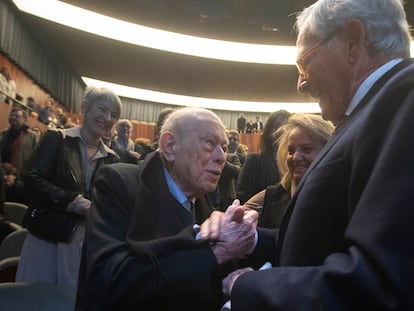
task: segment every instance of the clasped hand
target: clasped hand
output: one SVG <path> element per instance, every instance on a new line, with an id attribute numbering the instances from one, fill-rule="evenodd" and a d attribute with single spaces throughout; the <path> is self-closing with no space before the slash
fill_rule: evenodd
<path id="1" fill-rule="evenodd" d="M 71 210 L 76 213 L 81 215 L 86 216 L 88 215 L 91 204 L 91 201 L 87 199 L 80 194 L 70 203 L 70 210 Z"/>
<path id="2" fill-rule="evenodd" d="M 216 211 L 200 226 L 200 239 L 205 240 L 214 241 L 213 251 L 219 264 L 238 258 L 242 257 L 252 251 L 255 244 L 258 213 L 252 210 L 245 210 L 237 198 L 227 209 L 225 213 Z"/>

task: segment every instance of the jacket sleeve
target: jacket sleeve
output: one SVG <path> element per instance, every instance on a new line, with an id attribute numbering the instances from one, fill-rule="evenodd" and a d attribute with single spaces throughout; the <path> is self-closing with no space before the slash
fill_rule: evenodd
<path id="1" fill-rule="evenodd" d="M 352 208 L 344 238 L 350 245 L 347 253 L 330 253 L 319 266 L 285 266 L 262 271 L 256 271 L 244 274 L 235 283 L 232 294 L 232 311 L 252 310 L 414 310 L 414 298 L 411 287 L 414 283 L 414 247 L 412 242 L 414 238 L 414 210 L 413 206 L 414 198 L 414 152 L 413 143 L 414 123 L 412 119 L 414 112 L 414 92 L 411 91 L 396 114 L 381 139 L 381 145 L 363 192 L 358 200 Z M 353 158 L 355 165 L 355 157 L 370 155 L 369 144 L 361 144 L 357 142 L 358 149 Z M 367 131 L 363 131 L 362 138 L 367 138 L 375 134 L 375 129 L 367 126 Z M 351 171 L 362 170 L 366 162 L 360 161 L 360 167 L 353 167 Z M 388 101 L 389 106 L 396 105 L 392 101 Z"/>
<path id="2" fill-rule="evenodd" d="M 29 171 L 25 179 L 25 183 L 30 195 L 30 200 L 34 206 L 41 207 L 49 207 L 65 210 L 68 205 L 80 192 L 73 189 L 67 185 L 75 185 L 75 180 L 68 180 L 73 178 L 68 171 L 66 164 L 62 135 L 57 131 L 49 130 L 43 134 L 42 138 L 34 152 Z"/>
<path id="3" fill-rule="evenodd" d="M 252 196 L 251 189 L 254 188 L 255 178 L 252 178 L 257 168 L 256 165 L 256 158 L 254 154 L 252 154 L 247 156 L 245 162 L 240 171 L 237 184 L 237 197 L 240 201 L 242 205 Z"/>

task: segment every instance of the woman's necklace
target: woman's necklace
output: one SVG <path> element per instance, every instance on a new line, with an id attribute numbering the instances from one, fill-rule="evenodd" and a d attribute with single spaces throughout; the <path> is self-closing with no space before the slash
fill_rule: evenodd
<path id="1" fill-rule="evenodd" d="M 87 148 L 96 149 L 98 148 L 99 142 L 95 144 L 91 144 L 86 141 L 83 137 L 81 131 L 79 136 L 81 141 Z"/>

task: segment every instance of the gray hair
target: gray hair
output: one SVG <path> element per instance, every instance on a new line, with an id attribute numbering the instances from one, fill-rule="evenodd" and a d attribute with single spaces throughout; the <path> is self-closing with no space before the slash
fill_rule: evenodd
<path id="1" fill-rule="evenodd" d="M 176 110 L 169 114 L 163 125 L 161 129 L 161 135 L 165 132 L 170 132 L 175 134 L 178 138 L 182 138 L 186 134 L 198 127 L 201 123 L 205 123 L 207 122 L 213 124 L 216 128 L 225 133 L 226 128 L 222 121 L 216 114 L 209 110 L 204 108 L 194 107 L 183 107 Z"/>
<path id="2" fill-rule="evenodd" d="M 107 104 L 112 107 L 114 107 L 118 110 L 119 114 L 120 114 L 122 106 L 122 103 L 120 99 L 115 93 L 110 90 L 106 88 L 87 87 L 89 88 L 86 88 L 84 96 L 83 103 L 85 107 L 85 111 L 83 111 L 83 113 L 87 112 L 91 106 L 91 104 L 97 101 L 106 103 Z"/>
<path id="3" fill-rule="evenodd" d="M 119 121 L 118 119 L 117 126 L 118 128 L 121 125 L 127 124 L 128 125 L 132 128 L 132 122 L 128 119 L 120 119 Z"/>
<path id="4" fill-rule="evenodd" d="M 410 28 L 407 22 L 402 0 L 319 0 L 298 14 L 295 26 L 298 33 L 308 31 L 322 38 L 326 38 L 339 30 L 351 19 L 355 19 L 361 22 L 367 31 L 368 48 L 373 55 L 380 55 L 388 57 L 401 57 L 405 58 L 410 56 Z"/>

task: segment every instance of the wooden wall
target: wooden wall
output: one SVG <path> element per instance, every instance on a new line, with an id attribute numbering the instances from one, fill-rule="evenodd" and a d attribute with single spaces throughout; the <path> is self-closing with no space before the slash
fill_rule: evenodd
<path id="1" fill-rule="evenodd" d="M 41 88 L 28 76 L 22 71 L 11 61 L 4 55 L 0 53 L 0 67 L 7 66 L 12 78 L 16 83 L 16 92 L 24 98 L 20 101 L 16 101 L 15 103 L 25 106 L 26 102 L 26 98 L 30 96 L 34 98 L 37 104 L 43 105 L 51 96 Z M 152 142 L 154 138 L 155 127 L 155 123 L 140 121 L 133 121 L 132 119 L 133 127 L 131 137 L 134 140 L 140 137 L 147 138 Z M 260 134 L 240 134 L 240 142 L 248 146 L 249 153 L 260 152 Z M 0 130 L 8 128 L 8 116 L 12 106 L 5 103 L 0 103 Z M 28 119 L 28 125 L 31 126 L 38 125 L 44 132 L 47 128 L 46 126 L 33 118 L 29 116 Z M 73 119 L 78 118 L 82 120 L 80 115 L 73 113 L 65 112 Z M 61 105 L 62 108 L 65 108 Z"/>
<path id="2" fill-rule="evenodd" d="M 248 146 L 248 152 L 251 153 L 255 153 L 260 152 L 260 140 L 261 134 L 240 134 L 240 143 L 244 144 Z"/>
<path id="3" fill-rule="evenodd" d="M 25 105 L 27 97 L 33 97 L 38 105 L 42 105 L 52 96 L 46 92 L 39 86 L 29 77 L 4 55 L 0 53 L 0 67 L 4 66 L 8 67 L 11 78 L 15 81 L 16 85 L 16 93 L 22 97 L 21 103 Z"/>

